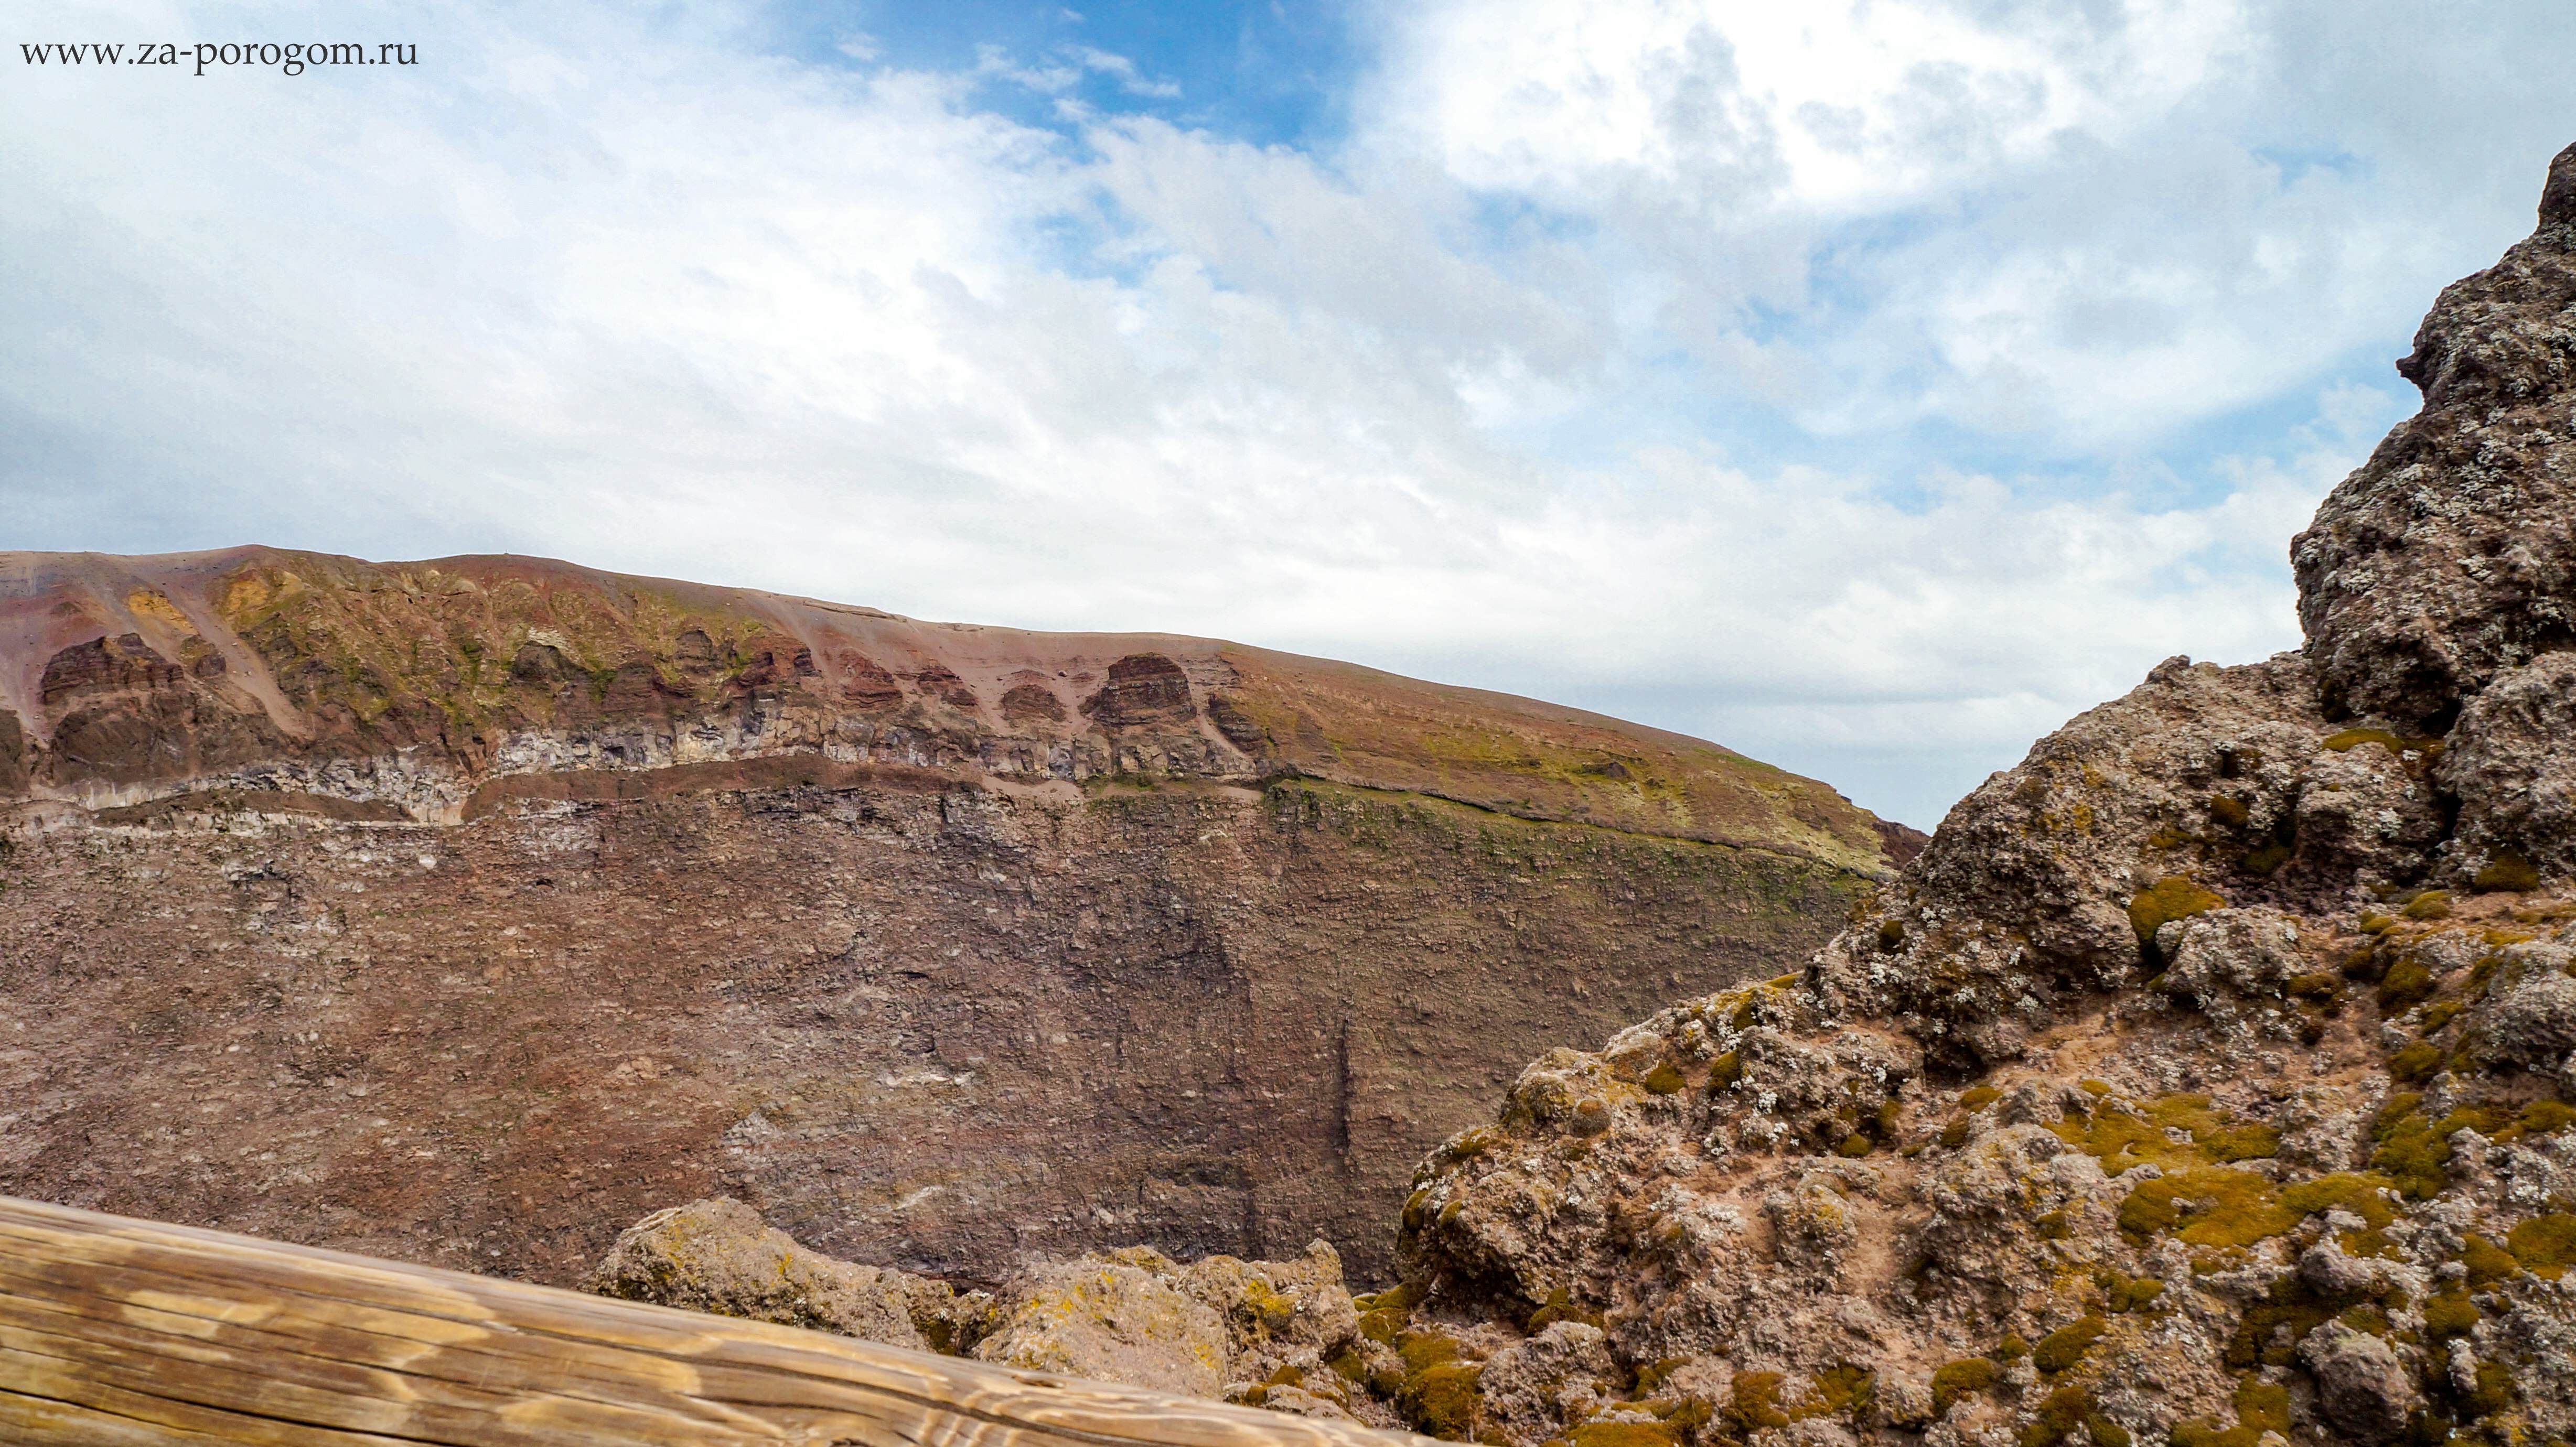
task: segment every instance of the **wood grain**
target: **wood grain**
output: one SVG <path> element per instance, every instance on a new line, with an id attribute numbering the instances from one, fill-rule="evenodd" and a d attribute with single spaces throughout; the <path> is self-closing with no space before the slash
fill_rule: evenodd
<path id="1" fill-rule="evenodd" d="M 162 1447 L 166 1444 L 255 1444 L 259 1447 L 613 1447 L 793 1444 L 804 1447 L 1419 1447 L 1426 1439 L 891 1348 L 832 1336 L 0 1196 L 0 1442 L 47 1447 Z"/>

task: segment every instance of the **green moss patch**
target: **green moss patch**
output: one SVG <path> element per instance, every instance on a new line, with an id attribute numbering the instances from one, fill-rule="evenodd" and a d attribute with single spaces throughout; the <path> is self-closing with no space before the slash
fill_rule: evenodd
<path id="1" fill-rule="evenodd" d="M 2117 1215 L 2121 1230 L 2139 1245 L 2157 1233 L 2170 1232 L 2187 1244 L 2209 1247 L 2247 1247 L 2288 1230 L 2304 1218 L 2283 1206 L 2264 1176 L 2217 1166 L 2169 1168 L 2161 1178 L 2142 1182 L 2123 1202 Z"/>
<path id="2" fill-rule="evenodd" d="M 2260 1122 L 2221 1127 L 2200 1136 L 2197 1142 L 2211 1159 L 2223 1163 L 2272 1158 L 2278 1155 L 2280 1136 L 2279 1128 Z"/>
<path id="3" fill-rule="evenodd" d="M 2482 892 L 2529 892 L 2539 889 L 2541 881 L 2537 868 L 2528 858 L 2511 851 L 2501 851 L 2490 856 L 2489 862 L 2473 877 L 2472 887 Z"/>
<path id="4" fill-rule="evenodd" d="M 2427 966 L 2411 955 L 2406 955 L 2391 964 L 2381 979 L 2377 999 L 2383 1013 L 2391 1015 L 2399 1014 L 2434 995 L 2438 984 Z"/>
<path id="5" fill-rule="evenodd" d="M 2506 1248 L 2523 1269 L 2546 1280 L 2558 1281 L 2570 1265 L 2576 1265 L 2576 1214 L 2549 1213 L 2518 1223 L 2508 1234 Z"/>
<path id="6" fill-rule="evenodd" d="M 1475 1420 L 1479 1399 L 1477 1384 L 1483 1368 L 1481 1364 L 1445 1363 L 1408 1376 L 1398 1401 L 1419 1432 L 1444 1440 L 1465 1440 Z"/>
<path id="7" fill-rule="evenodd" d="M 2442 741 L 2431 738 L 2409 738 L 2376 728 L 2351 728 L 2336 733 L 2323 740 L 2320 747 L 2328 751 L 2343 752 L 2365 743 L 2376 743 L 2397 754 L 2412 751 L 2429 758 L 2441 751 Z"/>
<path id="8" fill-rule="evenodd" d="M 2153 1277 L 2129 1277 L 2115 1270 L 2106 1270 L 2096 1277 L 2105 1297 L 2105 1309 L 2113 1313 L 2125 1313 L 2146 1310 L 2156 1302 L 2165 1289 L 2165 1283 Z"/>
<path id="9" fill-rule="evenodd" d="M 1989 1391 L 1997 1379 L 1997 1366 L 1987 1358 L 1969 1358 L 1948 1363 L 1935 1372 L 1932 1383 L 1933 1411 L 1936 1420 L 1944 1416 L 1961 1400 Z"/>
<path id="10" fill-rule="evenodd" d="M 2284 1384 L 2265 1382 L 2258 1377 L 2248 1376 L 2241 1381 L 2234 1395 L 2234 1403 L 2240 1425 L 2250 1427 L 2258 1432 L 2271 1431 L 2287 1436 L 2292 1429 L 2288 1389 Z"/>
<path id="11" fill-rule="evenodd" d="M 2151 947 L 2157 930 L 2165 923 L 2223 907 L 2228 903 L 2223 897 L 2181 876 L 2168 876 L 2135 895 L 2127 907 L 2128 917 L 2143 947 Z"/>
<path id="12" fill-rule="evenodd" d="M 1724 1414 L 1728 1423 L 1737 1429 L 1738 1436 L 1748 1436 L 1755 1431 L 1789 1426 L 1792 1419 L 1782 1406 L 1781 1395 L 1784 1378 L 1780 1372 L 1738 1372 L 1731 1381 L 1730 1399 Z"/>
<path id="13" fill-rule="evenodd" d="M 2065 1386 L 2052 1391 L 2035 1412 L 2035 1420 L 2023 1429 L 2018 1438 L 2018 1447 L 2057 1447 L 2097 1413 L 2097 1401 L 2090 1390 L 2081 1386 Z"/>
<path id="14" fill-rule="evenodd" d="M 2341 994 L 2341 978 L 2337 973 L 2320 971 L 2292 976 L 2286 983 L 2288 993 L 2299 998 L 2320 1001 L 2333 1000 Z"/>
<path id="15" fill-rule="evenodd" d="M 2392 1096 L 2374 1123 L 2372 1165 L 2390 1176 L 2409 1199 L 2430 1199 L 2447 1185 L 2447 1166 L 2454 1154 L 2449 1138 L 2460 1129 L 2472 1130 L 2495 1141 L 2515 1140 L 2537 1125 L 2544 1129 L 2556 1129 L 2544 1123 L 2558 1119 L 2558 1113 L 2487 1102 L 2470 1102 L 2434 1121 L 2420 1112 L 2421 1094 L 2405 1092 Z"/>
<path id="16" fill-rule="evenodd" d="M 2267 1124 L 2245 1121 L 2212 1106 L 2209 1096 L 2177 1094 L 2158 1098 L 2136 1113 L 2106 1106 L 2084 1117 L 2071 1117 L 2050 1127 L 2060 1138 L 2100 1160 L 2107 1174 L 2117 1175 L 2142 1162 L 2172 1164 L 2221 1163 L 2274 1156 L 2279 1146 L 2279 1130 Z M 2188 1145 L 2172 1141 L 2166 1129 L 2179 1129 L 2191 1137 Z"/>
<path id="17" fill-rule="evenodd" d="M 2471 1290 L 2480 1289 L 2518 1274 L 2521 1268 L 2513 1254 L 2482 1236 L 2473 1234 L 2467 1237 L 2461 1258 L 2467 1273 L 2464 1284 Z"/>
<path id="18" fill-rule="evenodd" d="M 2400 913 L 2408 920 L 2427 921 L 2448 918 L 2452 912 L 2452 904 L 2448 892 L 2439 890 L 2426 890 L 2409 900 Z"/>
<path id="19" fill-rule="evenodd" d="M 2482 1315 L 2471 1301 L 2465 1288 L 2429 1297 L 2422 1305 L 2425 1334 L 2429 1339 L 2440 1341 L 2468 1335 L 2482 1319 Z"/>
<path id="20" fill-rule="evenodd" d="M 1800 1415 L 1841 1417 L 1857 1423 L 1866 1421 L 1872 1413 L 1875 1401 L 1876 1374 L 1872 1369 L 1849 1363 L 1841 1363 L 1817 1373 L 1809 1399 L 1802 1404 Z"/>
<path id="21" fill-rule="evenodd" d="M 2107 1329 L 2107 1322 L 2100 1316 L 2088 1315 L 2043 1337 L 2033 1351 L 2034 1364 L 2043 1372 L 2055 1374 L 2069 1370 L 2078 1364 Z"/>
<path id="22" fill-rule="evenodd" d="M 1718 1056 L 1712 1064 L 1709 1080 L 1709 1092 L 1715 1094 L 1732 1087 L 1742 1078 L 1745 1068 L 1740 1052 L 1729 1051 Z"/>
<path id="23" fill-rule="evenodd" d="M 2392 1077 L 2409 1084 L 2420 1084 L 2437 1072 L 2445 1058 L 2445 1053 L 2440 1047 L 2425 1041 L 2418 1041 L 2393 1053 L 2385 1064 Z"/>
<path id="24" fill-rule="evenodd" d="M 2413 1109 L 2422 1097 L 2407 1092 L 2392 1098 L 2374 1129 L 2375 1144 L 2370 1164 L 2390 1176 L 2409 1199 L 2426 1200 L 2439 1193 L 2447 1182 L 2446 1166 L 2453 1154 L 2446 1133 L 2437 1133 L 2434 1124 Z"/>
<path id="25" fill-rule="evenodd" d="M 1673 1428 L 1661 1422 L 1622 1422 L 1588 1423 L 1573 1430 L 1570 1440 L 1573 1447 L 1673 1447 L 1678 1440 Z"/>
<path id="26" fill-rule="evenodd" d="M 2352 1303 L 2321 1297 L 2293 1272 L 2276 1280 L 2263 1299 L 2248 1307 L 2224 1348 L 2223 1360 L 2230 1369 L 2247 1370 L 2260 1365 L 2289 1366 L 2293 1361 L 2297 1342 Z"/>
<path id="27" fill-rule="evenodd" d="M 1526 1320 L 1525 1330 L 1534 1335 L 1559 1321 L 1573 1321 L 1599 1328 L 1604 1324 L 1600 1314 L 1585 1307 L 1574 1299 L 1567 1288 L 1559 1287 L 1551 1291 L 1546 1302 Z"/>
<path id="28" fill-rule="evenodd" d="M 2565 1129 L 2576 1122 L 2576 1108 L 2559 1101 L 2545 1099 L 2532 1101 L 2518 1116 L 2515 1125 L 2521 1134 L 2549 1134 Z"/>
<path id="29" fill-rule="evenodd" d="M 2285 1187 L 2281 1193 L 2282 1206 L 2297 1220 L 2338 1208 L 2364 1220 L 2365 1230 L 2347 1236 L 2342 1243 L 2349 1255 L 2386 1255 L 2391 1245 L 2381 1233 L 2394 1219 L 2394 1211 L 2382 1191 L 2395 1185 L 2388 1177 L 2368 1173 L 2338 1172 Z"/>
<path id="30" fill-rule="evenodd" d="M 2285 841 L 2275 840 L 2251 850 L 2240 859 L 2239 866 L 2244 872 L 2259 876 L 2268 876 L 2278 871 L 2294 854 L 2294 844 Z"/>

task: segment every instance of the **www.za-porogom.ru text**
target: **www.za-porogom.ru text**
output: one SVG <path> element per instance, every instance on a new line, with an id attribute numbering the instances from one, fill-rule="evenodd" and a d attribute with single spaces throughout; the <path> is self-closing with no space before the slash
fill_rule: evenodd
<path id="1" fill-rule="evenodd" d="M 22 61 L 29 65 L 64 66 L 194 66 L 194 75 L 203 76 L 210 67 L 272 67 L 289 76 L 320 66 L 417 65 L 417 43 L 247 43 L 21 43 Z"/>

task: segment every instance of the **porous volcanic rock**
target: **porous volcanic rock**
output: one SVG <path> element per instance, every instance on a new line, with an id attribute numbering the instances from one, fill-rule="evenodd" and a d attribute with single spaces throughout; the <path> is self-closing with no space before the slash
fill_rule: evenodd
<path id="1" fill-rule="evenodd" d="M 946 1350 L 985 1330 L 992 1299 L 984 1293 L 959 1294 L 945 1282 L 823 1257 L 764 1224 L 753 1209 L 729 1198 L 714 1198 L 656 1212 L 626 1229 L 581 1286 L 603 1295 L 824 1331 L 913 1350 Z"/>
<path id="2" fill-rule="evenodd" d="M 2446 287 L 2397 368 L 2423 391 L 2423 409 L 2391 432 L 2364 466 L 2338 486 L 2292 545 L 2301 609 L 2328 716 L 2380 715 L 2420 732 L 2442 733 L 2463 701 L 2502 671 L 2576 644 L 2576 477 L 2565 446 L 2576 389 L 2576 146 L 2553 160 L 2535 232 L 2488 269 Z"/>
<path id="3" fill-rule="evenodd" d="M 2553 163 L 2539 232 L 2495 269 L 2445 292 L 2407 364 L 2428 404 L 2330 498 L 2296 545 L 2309 649 L 2234 669 L 2170 659 L 2129 695 L 2079 716 L 1957 805 L 1921 854 L 1800 971 L 1673 1004 L 1594 1051 L 1553 1050 L 1524 1070 L 1496 1120 L 1451 1138 L 1418 1169 L 1400 1224 L 1401 1285 L 1362 1301 L 1362 1336 L 1392 1363 L 1372 1387 L 1420 1429 L 1462 1440 L 1579 1447 L 2102 1447 L 2565 1442 L 2576 1435 L 2576 842 L 2568 796 L 2571 575 L 2576 440 L 2563 415 L 2576 148 Z"/>
<path id="4" fill-rule="evenodd" d="M 1945 1061 L 1986 1062 L 2012 1058 L 2063 1002 L 2116 986 L 2130 975 L 2166 920 L 2228 903 L 2331 907 L 2357 886 L 2411 884 L 2424 878 L 2447 821 L 2429 774 L 2433 745 L 2370 730 L 2339 730 L 2321 715 L 2307 662 L 2290 653 L 2234 669 L 2170 658 L 2126 697 L 2088 711 L 2038 743 L 2021 766 L 1991 778 L 1958 805 L 1882 905 L 1871 937 L 1854 960 L 1852 1007 L 1890 1012 Z"/>
<path id="5" fill-rule="evenodd" d="M 600 1294 L 837 1333 L 886 1344 L 972 1357 L 1001 1365 L 1249 1403 L 1298 1414 L 1397 1426 L 1395 1413 L 1358 1390 L 1358 1317 L 1336 1251 L 1320 1239 L 1289 1261 L 1246 1261 L 1218 1254 L 1184 1265 L 1143 1246 L 1023 1264 L 994 1293 L 958 1293 L 944 1282 L 830 1259 L 800 1246 L 739 1201 L 717 1198 L 657 1212 L 629 1227 L 581 1285 Z"/>
<path id="6" fill-rule="evenodd" d="M 1242 1401 L 1306 1415 L 1353 1416 L 1380 1425 L 1395 1425 L 1394 1414 L 1352 1395 L 1352 1381 L 1332 1368 L 1333 1358 L 1348 1358 L 1357 1340 L 1358 1314 L 1345 1287 L 1339 1257 L 1328 1244 L 1317 1240 L 1301 1257 L 1279 1262 L 1245 1261 L 1220 1254 L 1182 1265 L 1148 1248 L 1126 1248 L 1033 1267 L 1010 1279 L 998 1294 L 995 1327 L 972 1348 L 979 1360 Z"/>
<path id="7" fill-rule="evenodd" d="M 2450 735 L 2439 766 L 2440 778 L 2459 802 L 2453 872 L 2466 884 L 2533 884 L 2541 867 L 2560 877 L 2576 870 L 2576 653 L 2553 652 L 2499 674 L 2470 701 Z"/>
<path id="8" fill-rule="evenodd" d="M 965 1282 L 996 1282 L 1025 1256 L 1147 1244 L 1179 1256 L 1271 1257 L 1321 1235 L 1370 1283 L 1391 1269 L 1389 1222 L 1421 1151 L 1489 1112 L 1520 1063 L 1553 1043 L 1602 1033 L 1676 995 L 1780 973 L 1826 939 L 1888 864 L 1881 824 L 1823 787 L 1705 743 L 1558 707 L 1196 638 L 1063 634 L 916 622 L 867 609 L 494 556 L 396 565 L 252 548 L 152 558 L 12 553 L 0 572 L 0 1192 L 447 1265 L 570 1282 L 637 1216 L 726 1193 L 834 1256 Z"/>

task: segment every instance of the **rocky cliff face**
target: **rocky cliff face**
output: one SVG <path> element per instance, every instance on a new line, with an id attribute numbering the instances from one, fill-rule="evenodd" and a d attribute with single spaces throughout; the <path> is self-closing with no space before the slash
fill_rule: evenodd
<path id="1" fill-rule="evenodd" d="M 1418 1171 L 1402 1213 L 1402 1288 L 1363 1302 L 1364 1380 L 1425 1430 L 1477 1440 L 1624 1447 L 1727 1443 L 2244 1447 L 2301 1443 L 2565 1442 L 2576 1435 L 2576 801 L 2576 436 L 2567 425 L 2576 313 L 2576 146 L 2553 163 L 2537 231 L 2496 266 L 2445 291 L 2402 366 L 2427 404 L 2331 495 L 2294 547 L 2307 649 L 2236 669 L 2170 659 L 2129 695 L 2078 717 L 1956 807 L 1919 858 L 1803 970 L 1671 1006 L 1592 1051 L 1554 1050 L 1522 1072 L 1497 1120 L 1449 1139 Z"/>
<path id="2" fill-rule="evenodd" d="M 997 1278 L 1020 1253 L 1134 1245 L 1258 1256 L 1329 1237 L 1362 1279 L 1383 1274 L 1407 1170 L 1438 1139 L 1486 1115 L 1522 1060 L 1564 1037 L 1602 1033 L 1676 995 L 1779 971 L 1826 939 L 1887 864 L 1885 827 L 1823 787 L 1707 744 L 1564 709 L 1199 639 L 1042 634 L 915 622 L 860 609 L 494 557 L 396 565 L 252 549 L 155 559 L 13 554 L 0 562 L 0 941 L 0 1191 L 559 1282 L 579 1273 L 624 1220 L 722 1189 L 837 1254 L 969 1280 Z"/>

